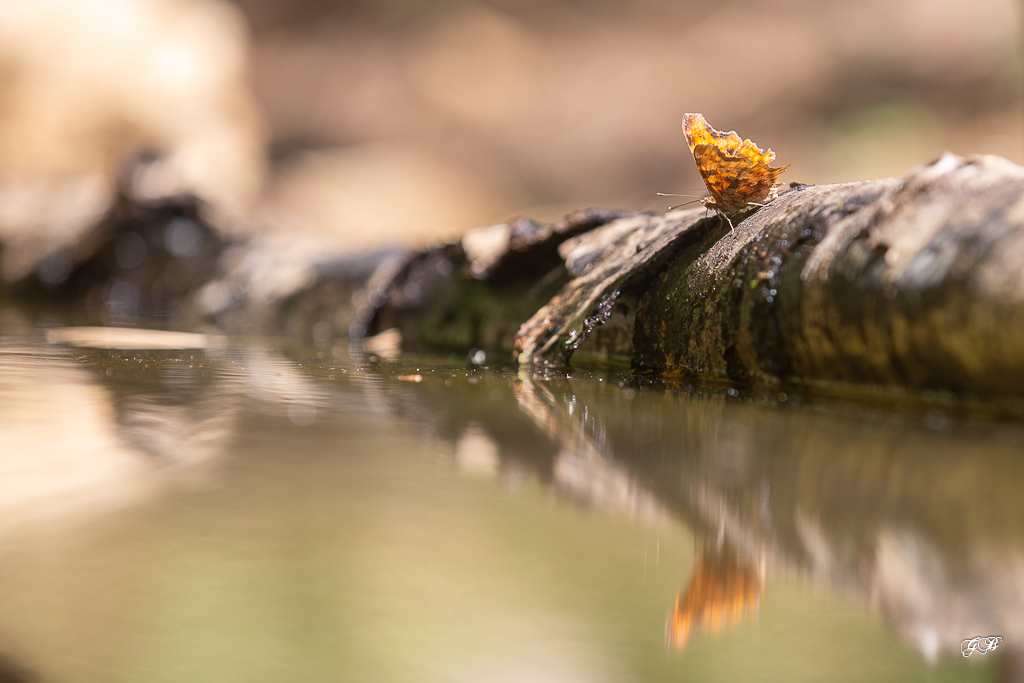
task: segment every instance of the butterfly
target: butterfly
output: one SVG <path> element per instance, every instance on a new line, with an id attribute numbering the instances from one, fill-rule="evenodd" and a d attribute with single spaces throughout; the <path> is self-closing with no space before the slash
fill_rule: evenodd
<path id="1" fill-rule="evenodd" d="M 735 131 L 721 132 L 709 125 L 701 114 L 688 113 L 683 116 L 683 131 L 700 173 L 711 196 L 700 200 L 704 206 L 715 211 L 733 228 L 727 214 L 752 206 L 761 206 L 775 199 L 778 187 L 776 180 L 790 165 L 774 168 L 769 165 L 776 157 L 771 149 L 764 151 L 749 139 L 743 140 Z"/>

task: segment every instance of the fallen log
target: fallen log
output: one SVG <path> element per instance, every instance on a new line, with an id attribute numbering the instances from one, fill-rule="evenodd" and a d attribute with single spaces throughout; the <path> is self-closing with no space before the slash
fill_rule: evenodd
<path id="1" fill-rule="evenodd" d="M 946 155 L 911 171 L 905 178 L 792 189 L 727 231 L 691 211 L 616 220 L 579 239 L 609 247 L 522 327 L 517 340 L 520 364 L 563 363 L 593 333 L 612 300 L 631 288 L 636 299 L 629 356 L 632 368 L 670 375 L 768 382 L 849 383 L 1003 396 L 1024 396 L 1024 169 L 992 155 L 967 159 Z M 645 276 L 632 261 L 643 252 L 644 237 L 630 234 L 633 230 L 659 237 L 660 254 L 671 253 L 663 265 Z M 616 270 L 622 262 L 630 271 L 610 278 L 592 275 Z"/>
<path id="2" fill-rule="evenodd" d="M 61 246 L 7 290 L 14 299 L 26 293 L 94 312 L 86 319 L 125 324 L 158 314 L 169 327 L 216 328 L 229 333 L 288 334 L 327 347 L 341 339 L 356 342 L 384 332 L 408 348 L 459 350 L 481 358 L 512 358 L 524 366 L 561 366 L 598 360 L 664 376 L 837 387 L 871 387 L 943 391 L 962 396 L 1024 398 L 1024 169 L 992 155 L 968 159 L 947 155 L 910 171 L 905 178 L 820 186 L 794 185 L 766 207 L 732 215 L 735 230 L 701 208 L 659 214 L 590 209 L 548 226 L 521 219 L 471 232 L 456 242 L 423 251 L 395 250 L 366 254 L 325 255 L 314 249 L 288 251 L 253 240 L 225 239 L 195 211 L 184 215 L 180 206 L 144 207 L 128 198 L 75 244 Z M 186 222 L 197 248 L 178 250 L 173 238 Z M 114 306 L 131 283 L 133 307 Z M 138 260 L 126 246 L 149 244 Z M 64 256 L 58 279 L 49 264 Z M 159 296 L 150 296 L 148 282 L 160 283 Z"/>

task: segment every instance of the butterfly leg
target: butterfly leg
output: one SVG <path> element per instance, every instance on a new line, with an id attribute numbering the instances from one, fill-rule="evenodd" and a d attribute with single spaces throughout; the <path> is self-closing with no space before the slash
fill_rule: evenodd
<path id="1" fill-rule="evenodd" d="M 734 227 L 728 215 L 721 211 L 717 211 L 719 215 L 729 226 L 730 232 L 734 232 Z"/>

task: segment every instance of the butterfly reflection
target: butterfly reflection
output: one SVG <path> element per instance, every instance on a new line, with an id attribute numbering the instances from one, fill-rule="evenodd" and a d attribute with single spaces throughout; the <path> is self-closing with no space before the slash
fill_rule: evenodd
<path id="1" fill-rule="evenodd" d="M 737 625 L 757 612 L 764 585 L 764 563 L 744 561 L 733 551 L 708 542 L 699 552 L 694 573 L 688 585 L 677 596 L 666 623 L 666 643 L 670 650 L 683 651 L 695 632 L 714 635 Z"/>

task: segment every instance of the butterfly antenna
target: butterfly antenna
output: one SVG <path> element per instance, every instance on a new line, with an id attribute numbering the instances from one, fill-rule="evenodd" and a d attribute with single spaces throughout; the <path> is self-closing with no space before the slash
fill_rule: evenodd
<path id="1" fill-rule="evenodd" d="M 704 197 L 690 194 L 684 194 L 664 193 L 658 192 L 656 195 L 666 197 L 694 197 L 694 200 L 669 207 L 666 211 L 671 211 L 677 208 L 691 204 L 701 200 Z"/>
<path id="2" fill-rule="evenodd" d="M 695 203 L 699 201 L 699 199 L 695 199 L 695 200 L 690 201 L 669 207 L 666 211 L 670 211 L 680 207 Z"/>

